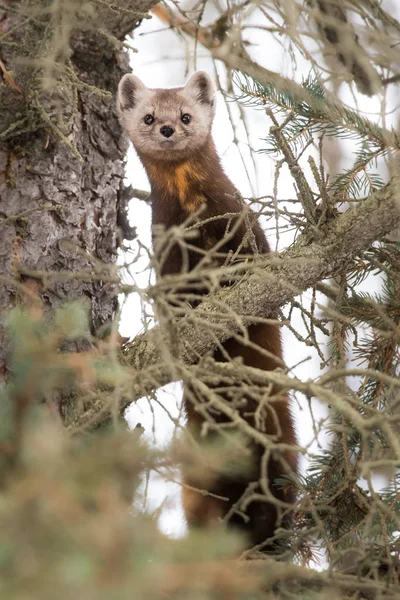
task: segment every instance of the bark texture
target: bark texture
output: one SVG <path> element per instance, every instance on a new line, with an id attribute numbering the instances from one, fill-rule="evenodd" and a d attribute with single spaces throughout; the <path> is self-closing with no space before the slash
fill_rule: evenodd
<path id="1" fill-rule="evenodd" d="M 114 286 L 106 278 L 73 278 L 72 273 L 93 274 L 97 258 L 110 267 L 116 262 L 118 244 L 117 217 L 123 195 L 124 160 L 127 144 L 116 117 L 114 96 L 120 76 L 129 70 L 128 55 L 111 36 L 122 40 L 137 24 L 152 4 L 152 0 L 115 0 L 110 8 L 104 3 L 66 1 L 59 3 L 40 1 L 34 3 L 6 0 L 0 9 L 1 59 L 4 66 L 2 80 L 0 76 L 0 314 L 18 302 L 22 283 L 29 281 L 31 290 L 38 292 L 46 308 L 53 307 L 66 300 L 85 299 L 89 303 L 93 332 L 112 318 L 117 302 Z M 0 329 L 0 373 L 6 371 L 6 349 L 4 334 Z M 56 282 L 50 274 L 63 271 L 67 275 Z M 39 276 L 36 272 L 47 272 L 49 276 Z M 100 94 L 94 87 L 106 92 Z"/>

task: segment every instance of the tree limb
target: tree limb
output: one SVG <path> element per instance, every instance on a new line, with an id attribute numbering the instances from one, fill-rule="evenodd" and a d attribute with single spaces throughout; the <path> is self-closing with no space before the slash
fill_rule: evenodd
<path id="1" fill-rule="evenodd" d="M 301 235 L 295 244 L 279 256 L 271 259 L 256 272 L 246 277 L 238 285 L 220 290 L 211 301 L 207 300 L 196 309 L 175 323 L 173 347 L 167 342 L 165 328 L 154 327 L 150 332 L 138 336 L 131 343 L 124 345 L 120 353 L 122 362 L 132 370 L 132 384 L 129 395 L 120 399 L 119 411 L 123 411 L 132 401 L 170 382 L 180 379 L 179 363 L 188 365 L 198 362 L 199 358 L 216 347 L 218 341 L 222 342 L 243 329 L 243 316 L 247 324 L 269 316 L 286 303 L 310 287 L 325 279 L 334 277 L 356 257 L 368 249 L 373 242 L 382 238 L 400 224 L 400 202 L 393 184 L 388 185 L 330 221 L 322 228 L 318 237 L 313 237 L 307 232 Z M 107 404 L 107 395 L 96 395 L 87 410 L 78 413 L 66 424 L 71 430 L 100 424 L 109 418 L 111 409 Z"/>

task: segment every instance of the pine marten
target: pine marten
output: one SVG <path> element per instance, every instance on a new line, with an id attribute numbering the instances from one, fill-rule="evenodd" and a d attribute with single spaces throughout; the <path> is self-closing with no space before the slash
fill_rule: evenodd
<path id="1" fill-rule="evenodd" d="M 190 240 L 190 248 L 184 251 L 178 242 L 166 245 L 160 257 L 160 276 L 192 271 L 204 257 L 204 252 L 217 247 L 213 264 L 226 264 L 227 258 L 270 253 L 269 244 L 253 212 L 248 212 L 252 219 L 243 219 L 236 189 L 223 170 L 211 136 L 215 105 L 213 84 L 207 73 L 198 70 L 183 87 L 171 89 L 148 89 L 136 75 L 126 74 L 119 83 L 117 102 L 120 123 L 132 142 L 150 180 L 153 234 L 155 226 L 162 225 L 167 230 L 191 219 L 198 223 L 197 237 Z M 219 473 L 210 479 L 199 474 L 183 473 L 183 507 L 189 527 L 207 527 L 220 521 L 229 512 L 228 525 L 245 531 L 249 545 L 270 548 L 267 540 L 273 536 L 276 525 L 285 526 L 289 523 L 288 510 L 266 499 L 262 485 L 254 483 L 253 492 L 256 496 L 243 513 L 239 503 L 252 482 L 268 481 L 269 489 L 277 500 L 291 504 L 295 501 L 293 487 L 275 482 L 284 476 L 297 471 L 297 453 L 289 451 L 270 456 L 264 461 L 265 448 L 252 440 L 248 444 L 251 449 L 251 467 L 235 474 Z M 244 364 L 264 370 L 273 370 L 282 364 L 282 348 L 279 328 L 271 323 L 252 324 L 247 328 L 250 344 L 230 338 L 214 354 L 214 360 L 223 362 L 235 357 L 242 357 Z M 293 420 L 287 395 L 276 390 L 271 391 L 278 396 L 260 410 L 259 403 L 251 393 L 240 401 L 240 415 L 250 424 L 277 442 L 296 445 L 296 439 Z M 193 402 L 194 394 L 185 393 L 184 400 L 189 429 L 201 446 L 208 438 L 201 434 L 203 419 Z M 229 418 L 211 409 L 209 415 L 215 422 L 227 425 Z M 206 496 L 192 488 L 207 489 L 211 494 Z M 182 288 L 174 291 L 184 295 L 188 290 Z M 196 393 L 196 402 L 206 401 Z M 199 294 L 207 293 L 206 288 L 195 291 Z M 225 392 L 225 399 L 233 398 Z M 193 287 L 188 292 L 193 296 Z"/>

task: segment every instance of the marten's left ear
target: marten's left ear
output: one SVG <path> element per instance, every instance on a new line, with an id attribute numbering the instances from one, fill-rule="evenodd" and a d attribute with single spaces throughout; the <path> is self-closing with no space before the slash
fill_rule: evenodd
<path id="1" fill-rule="evenodd" d="M 208 104 L 212 106 L 214 102 L 214 87 L 212 81 L 210 77 L 206 72 L 202 71 L 196 71 L 190 78 L 183 89 L 185 93 L 191 96 L 196 100 L 204 104 Z"/>

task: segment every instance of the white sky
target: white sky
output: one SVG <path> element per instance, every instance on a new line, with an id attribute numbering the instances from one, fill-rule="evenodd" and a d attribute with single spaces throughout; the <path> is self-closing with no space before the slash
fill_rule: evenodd
<path id="1" fill-rule="evenodd" d="M 133 71 L 150 87 L 170 87 L 182 85 L 194 70 L 193 43 L 187 39 L 185 44 L 155 18 L 143 21 L 130 43 L 140 52 L 132 54 L 131 62 Z M 135 426 L 139 421 L 144 427 L 147 438 L 158 445 L 165 445 L 170 441 L 174 427 L 163 406 L 175 417 L 178 417 L 181 392 L 180 384 L 173 384 L 158 392 L 158 403 L 143 399 L 132 405 L 127 414 L 130 425 Z M 236 186 L 244 196 L 252 196 L 252 191 L 239 152 L 232 143 L 233 135 L 224 100 L 219 95 L 213 130 L 213 136 L 225 170 Z M 152 476 L 149 483 L 146 509 L 152 510 L 166 503 L 159 520 L 160 529 L 168 535 L 176 536 L 185 533 L 185 525 L 180 505 L 180 489 L 178 485 L 165 482 L 158 477 Z M 295 73 L 291 73 L 291 58 L 275 40 L 262 31 L 255 29 L 245 36 L 254 44 L 251 50 L 253 58 L 270 69 L 300 81 L 309 74 L 309 65 L 300 56 Z M 241 147 L 256 195 L 271 194 L 272 190 L 276 157 L 263 154 L 254 156 L 258 173 L 254 172 L 243 128 L 238 119 L 238 107 L 231 101 L 230 106 L 238 128 L 237 135 L 242 142 Z M 290 367 L 309 357 L 291 373 L 304 380 L 315 377 L 320 371 L 320 361 L 315 351 L 297 340 L 287 328 L 282 329 L 286 362 Z M 131 294 L 124 307 L 121 323 L 121 334 L 133 337 L 143 329 L 142 308 L 139 294 Z M 141 242 L 150 248 L 150 208 L 144 201 L 132 200 L 129 214 L 132 225 L 136 226 Z M 267 135 L 271 122 L 262 110 L 244 107 L 251 136 L 251 144 L 256 149 L 263 147 L 262 138 Z M 302 445 L 309 445 L 314 436 L 311 419 L 306 400 L 299 395 L 297 399 L 301 405 L 294 403 L 299 441 Z M 149 186 L 144 170 L 134 151 L 130 147 L 127 165 L 127 181 L 136 188 L 148 190 Z M 147 260 L 145 256 L 132 268 L 131 277 L 138 287 L 145 287 L 148 281 Z M 215 79 L 214 65 L 204 49 L 199 46 L 196 68 L 205 70 Z M 294 192 L 290 177 L 285 176 L 280 179 L 279 198 L 294 198 Z M 362 97 L 362 110 L 373 113 L 380 110 L 378 100 Z M 328 409 L 316 401 L 312 401 L 314 416 L 317 420 L 327 415 Z M 267 226 L 267 232 L 272 248 L 276 242 L 273 219 Z M 292 240 L 292 234 L 280 235 L 279 250 L 285 248 Z M 297 313 L 292 323 L 296 330 L 304 334 L 305 328 Z M 349 140 L 344 145 L 344 153 L 355 152 L 355 141 Z M 341 96 L 348 103 L 354 103 L 351 94 Z M 224 68 L 218 68 L 223 83 Z M 322 347 L 328 341 L 321 338 Z M 318 449 L 314 441 L 313 450 Z M 346 163 L 345 155 L 341 166 Z M 268 50 L 264 49 L 268 40 Z M 215 15 L 210 14 L 211 21 Z"/>

